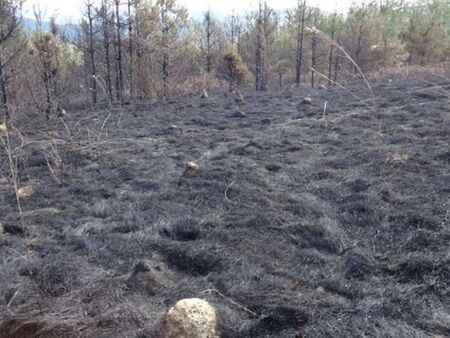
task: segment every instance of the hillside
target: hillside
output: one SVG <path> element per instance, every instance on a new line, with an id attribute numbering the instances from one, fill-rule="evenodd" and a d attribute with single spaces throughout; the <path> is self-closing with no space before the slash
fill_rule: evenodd
<path id="1" fill-rule="evenodd" d="M 57 185 L 39 148 L 30 144 L 20 165 L 21 184 L 34 186 L 34 194 L 23 201 L 25 233 L 19 223 L 13 188 L 2 178 L 0 188 L 0 220 L 5 229 L 0 238 L 0 313 L 5 314 L 0 326 L 0 337 L 21 337 L 37 335 L 41 337 L 155 337 L 154 327 L 168 307 L 185 296 L 207 298 L 219 311 L 221 337 L 450 337 L 450 138 L 449 101 L 432 82 L 450 91 L 450 83 L 442 79 L 381 81 L 373 86 L 378 108 L 372 112 L 347 92 L 334 88 L 326 90 L 294 89 L 264 93 L 245 92 L 246 101 L 238 106 L 229 94 L 216 94 L 205 100 L 191 96 L 151 103 L 141 103 L 94 112 L 71 109 L 65 118 L 48 121 L 29 120 L 24 132 L 29 139 L 39 139 L 40 127 L 60 131 L 57 137 L 82 146 L 75 152 L 59 147 L 64 163 L 64 186 Z M 93 137 L 99 140 L 96 147 L 83 152 L 82 145 Z M 194 161 L 201 167 L 196 173 L 184 170 L 187 161 Z M 351 91 L 364 98 L 366 89 L 356 85 Z M 312 96 L 312 105 L 301 104 L 303 96 Z"/>

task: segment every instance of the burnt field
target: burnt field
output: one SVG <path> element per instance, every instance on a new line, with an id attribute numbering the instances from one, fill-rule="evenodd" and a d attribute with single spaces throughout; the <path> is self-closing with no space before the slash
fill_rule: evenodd
<path id="1" fill-rule="evenodd" d="M 193 296 L 208 299 L 219 312 L 221 337 L 450 337 L 450 107 L 446 97 L 430 81 L 450 89 L 449 84 L 437 79 L 374 83 L 378 107 L 374 113 L 343 89 L 313 90 L 288 89 L 264 94 L 244 93 L 246 101 L 239 105 L 226 93 L 204 99 L 192 97 L 131 105 L 113 111 L 103 110 L 93 113 L 81 110 L 70 112 L 64 128 L 59 120 L 52 121 L 54 129 L 81 142 L 91 136 L 86 129 L 101 130 L 103 143 L 95 152 L 64 152 L 64 186 L 59 186 L 48 170 L 43 154 L 29 145 L 19 165 L 21 185 L 32 185 L 36 193 L 23 201 L 23 222 L 28 230 L 27 236 L 19 223 L 14 190 L 5 178 L 9 174 L 5 158 L 1 157 L 0 220 L 4 227 L 0 240 L 0 337 L 154 337 L 156 324 L 167 309 L 179 299 Z M 30 121 L 24 131 L 31 138 L 38 134 L 39 121 Z M 185 164 L 193 160 L 201 166 L 199 172 L 186 172 Z M 351 88 L 356 95 L 367 98 L 367 90 L 360 86 Z M 304 95 L 312 97 L 312 105 L 300 104 Z"/>

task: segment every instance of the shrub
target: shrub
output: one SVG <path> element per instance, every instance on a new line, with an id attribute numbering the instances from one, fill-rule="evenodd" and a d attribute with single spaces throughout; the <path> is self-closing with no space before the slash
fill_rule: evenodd
<path id="1" fill-rule="evenodd" d="M 226 53 L 223 58 L 225 65 L 227 73 L 227 77 L 229 82 L 230 90 L 231 91 L 234 89 L 235 85 L 241 85 L 246 82 L 247 82 L 250 76 L 250 72 L 239 54 L 235 49 L 232 49 Z"/>

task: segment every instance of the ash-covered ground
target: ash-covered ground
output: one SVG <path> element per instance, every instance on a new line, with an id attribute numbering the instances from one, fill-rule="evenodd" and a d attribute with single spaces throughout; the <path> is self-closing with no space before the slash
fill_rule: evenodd
<path id="1" fill-rule="evenodd" d="M 450 90 L 450 84 L 440 79 L 410 79 L 374 84 L 378 107 L 374 113 L 342 89 L 315 90 L 289 89 L 260 94 L 245 92 L 246 102 L 237 105 L 232 95 L 220 94 L 204 99 L 188 97 L 159 102 L 130 105 L 110 112 L 106 109 L 94 113 L 83 110 L 70 111 L 64 122 L 54 119 L 52 129 L 81 142 L 95 137 L 103 142 L 100 148 L 82 154 L 68 151 L 63 154 L 65 183 L 61 188 L 51 176 L 43 154 L 31 145 L 20 161 L 20 184 L 34 186 L 34 196 L 23 200 L 23 223 L 29 231 L 26 237 L 19 223 L 13 188 L 3 178 L 0 188 L 0 221 L 5 227 L 0 239 L 0 337 L 154 337 L 158 321 L 169 307 L 181 298 L 200 297 L 209 300 L 219 312 L 221 337 L 450 337 L 450 106 L 441 89 Z M 367 99 L 367 89 L 363 85 L 351 87 L 352 93 Z M 200 164 L 199 172 L 187 172 L 184 167 L 189 160 Z M 31 139 L 40 125 L 30 122 L 24 131 Z M 2 154 L 0 172 L 8 176 L 8 166 Z M 312 96 L 312 105 L 301 104 L 303 96 Z"/>

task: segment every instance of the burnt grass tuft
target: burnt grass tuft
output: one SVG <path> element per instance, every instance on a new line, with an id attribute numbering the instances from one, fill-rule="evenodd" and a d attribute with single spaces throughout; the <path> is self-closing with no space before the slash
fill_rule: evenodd
<path id="1" fill-rule="evenodd" d="M 24 201 L 24 221 L 30 234 L 25 241 L 16 210 L 12 187 L 0 184 L 0 221 L 4 226 L 0 239 L 0 336 L 79 337 L 155 337 L 159 320 L 167 308 L 183 297 L 206 297 L 218 310 L 221 337 L 450 337 L 450 107 L 443 97 L 421 79 L 374 84 L 379 110 L 371 113 L 344 91 L 334 89 L 315 91 L 293 89 L 262 94 L 245 93 L 246 101 L 239 107 L 247 116 L 236 119 L 234 98 L 224 93 L 204 99 L 185 97 L 162 102 L 137 103 L 113 111 L 104 131 L 109 143 L 100 151 L 89 154 L 66 153 L 66 185 L 59 186 L 46 169 L 46 161 L 35 148 L 27 151 L 21 164 L 21 182 L 35 186 L 35 196 Z M 66 120 L 67 126 L 77 125 L 72 136 L 84 140 L 86 127 L 99 128 L 110 112 L 100 110 L 94 114 L 75 110 Z M 201 166 L 197 172 L 187 172 L 184 165 L 193 160 Z M 302 97 L 311 96 L 315 105 L 300 105 Z M 35 127 L 31 121 L 26 132 L 32 139 Z M 353 87 L 354 93 L 365 96 L 362 86 Z M 326 122 L 322 119 L 324 102 L 327 102 Z M 0 175 L 7 176 L 6 165 L 1 166 Z M 432 80 L 443 85 L 442 78 Z"/>

